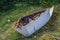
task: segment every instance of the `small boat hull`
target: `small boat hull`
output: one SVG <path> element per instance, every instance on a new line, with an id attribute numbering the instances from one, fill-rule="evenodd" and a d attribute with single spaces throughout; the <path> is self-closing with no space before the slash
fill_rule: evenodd
<path id="1" fill-rule="evenodd" d="M 27 37 L 34 33 L 36 31 L 43 27 L 49 20 L 51 17 L 53 12 L 53 8 L 55 8 L 53 7 L 49 9 L 48 9 L 40 15 L 41 16 L 32 23 L 30 23 L 24 27 L 20 28 L 16 28 L 17 31 L 23 35 Z"/>

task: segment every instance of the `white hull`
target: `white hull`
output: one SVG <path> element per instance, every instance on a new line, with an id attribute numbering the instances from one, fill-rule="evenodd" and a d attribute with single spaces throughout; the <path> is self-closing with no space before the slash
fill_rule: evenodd
<path id="1" fill-rule="evenodd" d="M 38 30 L 46 24 L 49 20 L 52 15 L 53 11 L 54 6 L 53 8 L 52 6 L 52 8 L 48 9 L 40 15 L 41 16 L 32 23 L 30 23 L 24 27 L 23 26 L 20 30 L 20 28 L 16 28 L 17 31 L 23 35 L 27 37 L 28 36 L 29 36 L 34 33 L 34 32 Z"/>

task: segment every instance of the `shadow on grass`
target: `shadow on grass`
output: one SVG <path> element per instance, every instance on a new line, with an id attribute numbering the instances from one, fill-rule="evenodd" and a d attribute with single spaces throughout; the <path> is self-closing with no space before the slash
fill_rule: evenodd
<path id="1" fill-rule="evenodd" d="M 27 6 L 27 3 L 28 5 L 32 5 L 32 6 L 34 5 L 34 6 L 38 6 L 39 4 L 36 3 L 36 4 L 33 4 L 33 5 L 30 3 L 29 2 L 20 1 L 20 0 L 5 0 L 6 1 L 2 0 L 1 2 L 3 3 L 0 4 L 0 12 L 5 12 L 11 10 L 11 9 L 16 9 L 16 7 L 15 4 L 17 4 L 19 3 L 24 6 L 20 6 L 20 7 Z M 24 4 L 24 5 L 23 4 Z M 37 5 L 36 4 L 37 4 Z"/>

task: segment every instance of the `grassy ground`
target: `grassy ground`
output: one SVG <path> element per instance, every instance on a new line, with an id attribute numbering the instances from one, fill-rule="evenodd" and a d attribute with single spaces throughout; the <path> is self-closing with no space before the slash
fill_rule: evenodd
<path id="1" fill-rule="evenodd" d="M 60 37 L 60 7 L 59 9 L 60 6 L 59 5 L 55 5 L 54 13 L 51 19 L 50 20 L 43 28 L 36 32 L 31 36 L 27 38 L 23 36 L 16 31 L 14 26 L 13 25 L 14 22 L 18 20 L 18 18 L 20 18 L 32 13 L 39 10 L 43 9 L 43 7 L 39 6 L 31 6 L 30 4 L 30 6 L 23 4 L 22 6 L 19 2 L 18 4 L 15 4 L 16 8 L 6 12 L 0 12 L 0 40 L 55 40 L 55 37 Z M 10 21 L 12 22 L 7 22 L 8 19 L 12 20 Z"/>

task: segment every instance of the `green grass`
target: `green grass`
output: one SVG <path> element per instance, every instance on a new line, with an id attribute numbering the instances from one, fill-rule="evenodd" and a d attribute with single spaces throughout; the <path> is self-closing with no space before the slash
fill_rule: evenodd
<path id="1" fill-rule="evenodd" d="M 16 8 L 8 11 L 6 12 L 0 12 L 0 40 L 55 40 L 55 39 L 54 37 L 58 37 L 60 37 L 60 7 L 59 9 L 60 6 L 59 5 L 55 5 L 54 13 L 51 19 L 43 28 L 36 32 L 31 36 L 27 38 L 18 33 L 13 26 L 12 27 L 13 22 L 17 21 L 18 19 L 30 14 L 34 12 L 45 8 L 41 6 L 35 6 L 29 5 L 31 6 L 24 4 L 18 3 L 14 5 L 16 6 Z M 7 20 L 10 19 L 12 21 L 8 23 Z M 51 36 L 49 35 L 53 35 Z M 36 35 L 36 39 L 35 37 Z M 53 37 L 52 36 L 53 36 L 55 36 Z"/>

